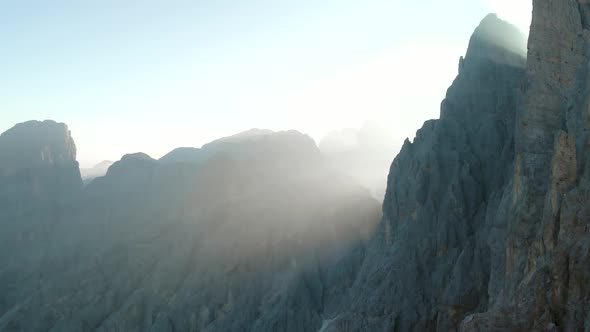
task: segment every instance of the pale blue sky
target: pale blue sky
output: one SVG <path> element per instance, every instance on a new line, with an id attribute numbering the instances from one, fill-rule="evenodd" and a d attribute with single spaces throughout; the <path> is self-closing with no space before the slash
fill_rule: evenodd
<path id="1" fill-rule="evenodd" d="M 347 127 L 360 127 L 366 120 L 377 120 L 401 139 L 412 136 L 424 120 L 438 117 L 439 104 L 456 73 L 459 58 L 465 51 L 470 34 L 484 16 L 493 11 L 525 28 L 530 18 L 530 0 L 446 0 L 403 1 L 367 0 L 284 1 L 278 0 L 192 1 L 166 0 L 120 1 L 38 0 L 0 1 L 0 132 L 17 123 L 32 119 L 52 119 L 69 124 L 77 144 L 79 159 L 84 166 L 106 159 L 119 159 L 123 153 L 143 151 L 157 158 L 177 146 L 199 146 L 215 138 L 254 127 L 278 130 L 297 129 L 318 139 L 331 130 Z"/>

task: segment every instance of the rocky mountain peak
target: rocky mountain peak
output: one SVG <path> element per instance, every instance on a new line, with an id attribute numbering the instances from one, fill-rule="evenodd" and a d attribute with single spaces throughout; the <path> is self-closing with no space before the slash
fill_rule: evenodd
<path id="1" fill-rule="evenodd" d="M 521 51 L 527 47 L 521 31 L 493 15 L 488 15 L 473 33 L 459 74 L 449 89 L 441 107 L 440 119 L 427 121 L 417 133 L 412 143 L 407 139 L 391 167 L 383 208 L 383 219 L 378 233 L 373 239 L 348 299 L 352 304 L 346 303 L 331 317 L 337 317 L 330 325 L 334 330 L 455 331 L 466 314 L 483 310 L 498 292 L 500 282 L 493 271 L 502 271 L 503 235 L 500 230 L 504 227 L 506 208 L 501 198 L 509 180 L 513 160 L 515 116 L 520 88 L 526 72 L 525 68 L 526 60 Z"/>
<path id="2" fill-rule="evenodd" d="M 4 168 L 32 167 L 42 165 L 48 165 L 72 163 L 76 161 L 76 146 L 67 125 L 49 120 L 44 121 L 30 121 L 18 124 L 0 135 L 0 165 Z"/>
<path id="3" fill-rule="evenodd" d="M 461 71 L 465 61 L 477 61 L 478 63 L 491 61 L 494 62 L 519 67 L 524 67 L 526 63 L 526 56 L 527 52 L 526 43 L 526 36 L 515 26 L 501 19 L 495 14 L 489 14 L 484 18 L 471 36 L 467 52 L 465 58 L 461 58 L 460 69 Z"/>
<path id="4" fill-rule="evenodd" d="M 124 155 L 120 160 L 112 164 L 109 168 L 107 174 L 120 173 L 125 173 L 129 171 L 133 172 L 133 171 L 141 169 L 150 168 L 156 165 L 156 160 L 152 158 L 148 155 L 140 152 L 141 153 L 133 153 Z"/>
<path id="5" fill-rule="evenodd" d="M 162 157 L 158 161 L 161 163 L 169 164 L 170 163 L 196 163 L 201 162 L 204 158 L 201 149 L 192 147 L 181 147 L 173 150 L 168 153 Z"/>
<path id="6" fill-rule="evenodd" d="M 140 152 L 138 153 L 133 153 L 124 155 L 121 160 L 122 162 L 129 161 L 139 161 L 141 160 L 146 161 L 144 160 L 153 161 L 155 160 L 148 155 L 144 153 Z"/>

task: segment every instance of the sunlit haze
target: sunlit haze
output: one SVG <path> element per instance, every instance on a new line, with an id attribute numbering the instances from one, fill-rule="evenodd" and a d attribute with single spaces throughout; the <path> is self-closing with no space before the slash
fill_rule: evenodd
<path id="1" fill-rule="evenodd" d="M 378 122 L 400 141 L 413 136 L 424 120 L 439 117 L 439 105 L 457 72 L 459 57 L 464 54 L 471 32 L 488 12 L 494 12 L 526 31 L 530 21 L 531 3 L 525 0 L 327 1 L 110 1 L 97 2 L 81 1 L 21 1 L 0 3 L 0 133 L 21 121 L 50 119 L 67 123 L 75 139 L 81 166 L 88 166 L 105 159 L 116 160 L 126 153 L 142 151 L 156 158 L 179 146 L 199 146 L 214 139 L 252 128 L 279 130 L 295 129 L 308 134 L 318 141 L 328 132 L 344 128 L 359 128 L 369 121 Z"/>
<path id="2" fill-rule="evenodd" d="M 42 0 L 0 1 L 0 331 L 250 331 L 254 332 L 335 331 L 586 331 L 590 325 L 590 145 L 586 144 L 590 130 L 590 0 L 289 0 Z"/>

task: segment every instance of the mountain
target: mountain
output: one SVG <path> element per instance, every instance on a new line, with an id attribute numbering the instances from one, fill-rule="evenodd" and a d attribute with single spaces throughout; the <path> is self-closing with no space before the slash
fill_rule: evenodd
<path id="1" fill-rule="evenodd" d="M 84 181 L 88 182 L 94 179 L 94 178 L 104 176 L 107 172 L 108 169 L 114 162 L 107 160 L 105 160 L 95 165 L 91 168 L 82 168 L 80 169 L 81 175 Z"/>
<path id="2" fill-rule="evenodd" d="M 590 237 L 588 233 L 590 185 L 588 144 L 590 4 L 585 1 L 535 1 L 528 46 L 518 29 L 491 14 L 485 18 L 472 35 L 465 57 L 460 59 L 459 72 L 441 104 L 440 119 L 426 122 L 412 141 L 406 140 L 390 168 L 382 210 L 372 196 L 334 166 L 309 137 L 294 131 L 274 133 L 258 132 L 212 142 L 200 148 L 211 154 L 199 162 L 160 162 L 142 153 L 127 155 L 111 166 L 106 174 L 83 188 L 75 160 L 75 147 L 66 126 L 50 122 L 21 124 L 0 136 L 1 201 L 0 282 L 0 331 L 448 331 L 586 331 L 590 325 Z"/>
<path id="3" fill-rule="evenodd" d="M 261 161 L 268 163 L 279 163 L 289 167 L 302 163 L 316 163 L 320 161 L 321 156 L 314 140 L 310 137 L 293 130 L 288 131 L 274 132 L 268 130 L 254 129 L 232 136 L 219 139 L 203 145 L 202 150 L 212 154 L 215 153 L 221 153 L 231 158 L 242 160 L 247 160 L 252 162 Z"/>
<path id="4" fill-rule="evenodd" d="M 162 163 L 199 163 L 206 159 L 206 154 L 202 152 L 200 148 L 185 147 L 177 148 L 168 153 L 158 160 Z"/>
<path id="5" fill-rule="evenodd" d="M 46 165 L 55 165 L 71 163 L 75 162 L 76 156 L 76 148 L 69 131 L 66 125 L 52 121 L 29 121 L 15 126 L 0 135 L 0 153 L 3 171 L 8 172 L 10 168 L 15 169 L 19 169 L 27 167 Z"/>
<path id="6" fill-rule="evenodd" d="M 503 268 L 494 256 L 499 255 L 507 203 L 503 196 L 509 183 L 514 152 L 514 129 L 519 89 L 525 77 L 525 55 L 505 50 L 503 40 L 496 39 L 497 31 L 509 34 L 524 45 L 526 40 L 515 27 L 491 15 L 486 17 L 472 35 L 465 58 L 461 58 L 460 71 L 441 106 L 440 120 L 427 121 L 417 133 L 413 142 L 407 140 L 391 166 L 383 208 L 383 219 L 366 255 L 357 277 L 344 303 L 329 315 L 331 329 L 349 331 L 382 330 L 405 331 L 456 330 L 463 319 L 469 314 L 482 311 L 489 305 L 489 297 L 497 290 L 490 274 Z"/>
<path id="7" fill-rule="evenodd" d="M 31 287 L 18 286 L 13 274 L 0 270 L 0 279 L 11 285 L 7 290 L 0 288 L 0 298 L 7 299 L 0 316 L 0 330 L 56 330 L 75 331 L 98 330 L 110 331 L 179 330 L 302 330 L 321 324 L 321 300 L 328 293 L 341 294 L 354 273 L 351 269 L 361 257 L 364 246 L 380 218 L 380 204 L 365 190 L 323 164 L 319 151 L 310 137 L 294 131 L 216 140 L 202 149 L 215 152 L 201 163 L 162 163 L 143 153 L 129 154 L 113 164 L 105 176 L 97 178 L 86 186 L 76 203 L 77 209 L 70 211 L 64 226 L 48 230 L 40 246 L 55 247 L 26 269 L 31 280 Z M 302 300 L 302 306 L 295 311 L 283 310 L 286 306 L 293 307 Z M 333 273 L 329 266 L 343 266 L 341 273 Z M 18 287 L 17 295 L 5 296 Z M 47 267 L 51 263 L 60 270 Z"/>
<path id="8" fill-rule="evenodd" d="M 252 129 L 230 136 L 218 139 L 204 145 L 200 148 L 195 148 L 187 147 L 175 149 L 159 159 L 160 163 L 170 164 L 177 163 L 202 163 L 217 155 L 224 154 L 231 158 L 240 159 L 267 159 L 268 163 L 272 159 L 282 162 L 286 158 L 296 158 L 300 157 L 306 162 L 311 155 L 315 154 L 317 160 L 317 149 L 313 140 L 308 136 L 295 131 L 278 132 L 262 129 Z M 300 155 L 300 153 L 309 154 L 308 156 Z"/>
<path id="9" fill-rule="evenodd" d="M 53 271 L 60 267 L 60 263 L 46 259 L 48 254 L 61 244 L 48 242 L 47 235 L 67 223 L 75 208 L 75 201 L 82 191 L 82 181 L 76 160 L 76 147 L 66 124 L 49 121 L 31 121 L 17 125 L 0 135 L 0 297 L 0 316 L 9 310 L 21 299 L 29 295 L 37 286 L 38 269 Z M 67 254 L 58 249 L 64 261 Z"/>
<path id="10" fill-rule="evenodd" d="M 224 142 L 228 143 L 231 142 L 235 142 L 246 141 L 252 139 L 256 139 L 274 134 L 273 130 L 263 129 L 254 128 L 249 130 L 236 134 L 216 140 L 217 143 Z"/>
<path id="11" fill-rule="evenodd" d="M 47 210 L 59 210 L 81 191 L 82 184 L 76 156 L 76 148 L 68 127 L 64 124 L 51 121 L 30 121 L 15 126 L 0 135 L 0 201 L 2 213 L 11 217 L 11 213 L 26 215 L 32 213 L 34 209 Z M 10 217 L 0 218 L 0 222 L 9 222 Z"/>
<path id="12" fill-rule="evenodd" d="M 510 213 L 507 218 L 504 254 L 504 271 L 497 276 L 498 292 L 485 312 L 470 317 L 462 324 L 465 330 L 489 329 L 510 326 L 512 330 L 540 329 L 569 331 L 587 329 L 590 323 L 587 313 L 589 293 L 586 275 L 589 268 L 588 234 L 585 230 L 590 216 L 587 205 L 589 185 L 587 168 L 588 156 L 587 133 L 589 126 L 587 115 L 589 78 L 587 64 L 590 59 L 588 51 L 590 5 L 585 1 L 535 2 L 528 46 L 528 59 L 525 86 L 521 96 L 522 103 L 516 117 L 514 170 L 511 175 L 512 181 L 507 198 L 511 199 Z"/>
<path id="13" fill-rule="evenodd" d="M 345 300 L 327 316 L 322 331 L 394 330 L 399 331 L 586 331 L 590 322 L 588 314 L 590 247 L 587 222 L 590 218 L 587 202 L 590 185 L 588 178 L 588 61 L 590 4 L 583 1 L 535 1 L 526 62 L 517 51 L 525 48 L 514 42 L 523 39 L 514 28 L 492 15 L 487 17 L 475 31 L 466 55 L 460 62 L 460 73 L 442 102 L 440 119 L 424 123 L 413 142 L 407 141 L 391 167 L 383 208 L 384 216 L 375 237 L 371 240 L 356 279 Z"/>

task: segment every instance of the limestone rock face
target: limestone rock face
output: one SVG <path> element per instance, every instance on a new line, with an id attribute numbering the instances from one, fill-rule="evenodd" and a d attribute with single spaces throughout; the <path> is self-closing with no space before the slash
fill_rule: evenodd
<path id="1" fill-rule="evenodd" d="M 321 158 L 319 150 L 312 138 L 293 130 L 278 132 L 272 132 L 267 130 L 253 129 L 236 135 L 216 140 L 207 144 L 203 145 L 202 150 L 210 154 L 222 154 L 232 159 L 265 164 L 281 164 L 288 167 L 300 164 L 300 162 L 308 163 L 310 162 L 317 163 Z"/>
<path id="2" fill-rule="evenodd" d="M 34 201 L 50 204 L 65 204 L 67 199 L 76 196 L 81 189 L 81 180 L 80 173 L 76 159 L 76 148 L 67 126 L 53 121 L 30 121 L 17 125 L 0 135 L 0 185 L 0 193 L 6 195 L 1 197 L 0 204 L 5 204 L 6 208 L 2 211 L 12 210 L 20 204 L 30 204 Z"/>
<path id="3" fill-rule="evenodd" d="M 55 249 L 47 244 L 47 234 L 64 224 L 75 208 L 76 200 L 82 190 L 82 183 L 76 159 L 76 148 L 66 125 L 50 121 L 31 121 L 17 125 L 0 135 L 0 300 L 0 316 L 21 300 L 27 297 L 37 284 L 38 275 L 35 273 L 41 269 L 51 270 L 60 266 L 43 258 Z"/>
<path id="4" fill-rule="evenodd" d="M 31 121 L 17 125 L 0 135 L 0 207 L 0 223 L 15 222 L 15 214 L 27 214 L 37 208 L 55 209 L 61 207 L 78 194 L 81 189 L 81 179 L 76 158 L 76 148 L 74 142 L 66 125 L 50 121 Z"/>
<path id="5" fill-rule="evenodd" d="M 33 165 L 69 163 L 76 161 L 76 148 L 67 126 L 53 121 L 30 121 L 15 126 L 2 134 L 0 140 L 0 158 L 3 170 L 11 167 L 19 169 Z"/>
<path id="6" fill-rule="evenodd" d="M 589 184 L 587 171 L 588 157 L 588 102 L 589 20 L 590 7 L 587 1 L 535 1 L 528 47 L 527 82 L 524 88 L 522 104 L 517 115 L 513 201 L 507 229 L 506 263 L 502 291 L 495 304 L 484 313 L 469 317 L 462 326 L 463 330 L 477 330 L 485 326 L 497 328 L 499 323 L 511 330 L 543 330 L 570 331 L 587 329 L 590 323 L 587 313 L 589 295 L 585 276 L 589 270 L 587 244 L 588 240 L 587 225 L 590 215 L 587 206 Z"/>
<path id="7" fill-rule="evenodd" d="M 360 330 L 439 331 L 568 331 L 587 330 L 590 325 L 588 276 L 590 258 L 588 228 L 589 219 L 588 132 L 589 82 L 588 78 L 590 6 L 587 1 L 548 1 L 536 0 L 534 7 L 526 64 L 514 51 L 516 43 L 502 51 L 501 45 L 510 45 L 510 40 L 495 37 L 510 35 L 511 28 L 489 15 L 473 35 L 466 57 L 460 61 L 460 73 L 442 104 L 440 120 L 427 122 L 412 143 L 408 141 L 392 165 L 380 230 L 374 238 L 346 303 L 354 303 L 351 309 L 341 307 L 333 311 L 327 329 L 350 331 Z M 492 44 L 490 38 L 501 41 Z"/>
<path id="8" fill-rule="evenodd" d="M 492 15 L 485 18 L 472 36 L 466 56 L 461 62 L 460 73 L 448 91 L 446 99 L 442 102 L 440 119 L 427 122 L 417 133 L 413 142 L 406 141 L 400 153 L 392 164 L 383 208 L 384 214 L 379 231 L 371 242 L 358 276 L 343 305 L 334 309 L 328 317 L 332 319 L 329 326 L 337 331 L 384 330 L 405 331 L 456 330 L 468 314 L 486 309 L 492 296 L 499 291 L 500 284 L 495 281 L 494 271 L 503 267 L 503 260 L 495 256 L 503 254 L 505 219 L 509 200 L 503 198 L 511 178 L 514 149 L 514 122 L 519 88 L 525 76 L 524 38 L 516 28 Z"/>

